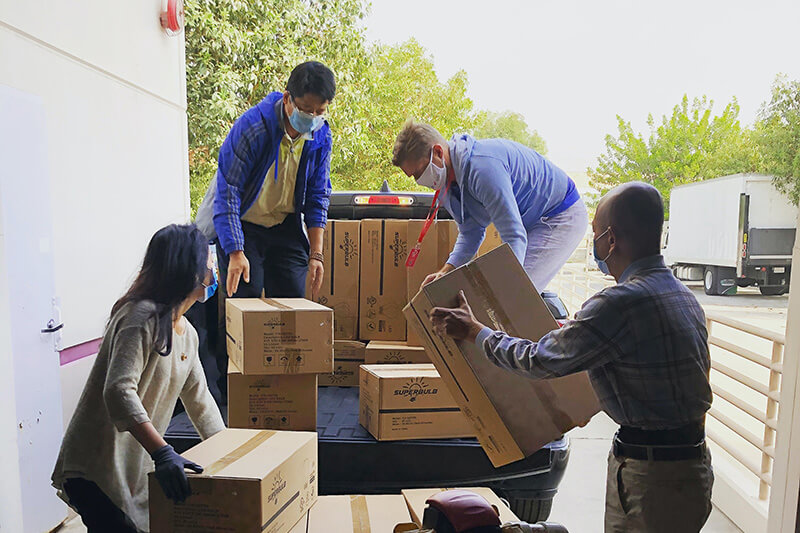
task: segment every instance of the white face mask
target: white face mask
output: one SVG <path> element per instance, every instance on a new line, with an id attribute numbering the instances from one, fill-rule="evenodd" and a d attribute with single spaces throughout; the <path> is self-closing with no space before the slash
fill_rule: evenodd
<path id="1" fill-rule="evenodd" d="M 447 174 L 446 166 L 439 167 L 432 162 L 433 152 L 432 150 L 429 164 L 416 182 L 422 186 L 437 190 L 441 189 L 445 183 Z"/>

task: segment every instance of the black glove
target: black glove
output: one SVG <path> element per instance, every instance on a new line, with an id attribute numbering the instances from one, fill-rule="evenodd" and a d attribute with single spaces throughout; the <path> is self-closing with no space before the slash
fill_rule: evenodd
<path id="1" fill-rule="evenodd" d="M 187 468 L 197 473 L 203 473 L 203 467 L 195 463 L 185 459 L 175 451 L 171 445 L 166 445 L 152 453 L 151 456 L 155 463 L 155 475 L 162 489 L 167 497 L 176 502 L 182 503 L 191 493 L 187 477 L 184 469 Z"/>

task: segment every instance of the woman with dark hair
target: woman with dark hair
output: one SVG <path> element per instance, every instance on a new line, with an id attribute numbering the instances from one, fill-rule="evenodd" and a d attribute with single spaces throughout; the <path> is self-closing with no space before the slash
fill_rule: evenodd
<path id="1" fill-rule="evenodd" d="M 141 269 L 131 287 L 113 306 L 98 355 L 65 435 L 52 479 L 60 497 L 80 514 L 89 532 L 128 532 L 149 531 L 147 473 L 155 467 L 155 476 L 167 496 L 176 501 L 183 501 L 191 494 L 185 468 L 202 473 L 202 467 L 182 458 L 162 438 L 179 397 L 198 432 L 205 439 L 225 428 L 217 406 L 209 392 L 198 354 L 198 335 L 183 315 L 195 301 L 206 301 L 216 291 L 217 277 L 206 239 L 194 225 L 170 225 L 158 231 L 149 243 Z"/>

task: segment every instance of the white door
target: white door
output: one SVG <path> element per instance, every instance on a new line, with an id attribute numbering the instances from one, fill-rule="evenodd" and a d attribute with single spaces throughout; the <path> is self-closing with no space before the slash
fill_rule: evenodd
<path id="1" fill-rule="evenodd" d="M 54 307 L 54 279 L 52 253 L 52 229 L 49 168 L 44 108 L 40 98 L 0 85 L 0 279 L 0 393 L 0 422 L 0 472 L 3 476 L 0 492 L 0 531 L 40 533 L 55 528 L 66 516 L 66 507 L 56 496 L 50 480 L 63 432 L 58 354 L 55 348 L 55 334 L 41 332 L 59 325 Z"/>

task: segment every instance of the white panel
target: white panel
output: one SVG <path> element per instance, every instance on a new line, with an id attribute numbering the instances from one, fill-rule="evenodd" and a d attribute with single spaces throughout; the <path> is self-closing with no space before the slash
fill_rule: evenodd
<path id="1" fill-rule="evenodd" d="M 0 82 L 42 96 L 47 116 L 47 160 L 52 178 L 52 211 L 54 221 L 54 250 L 57 294 L 61 297 L 65 325 L 63 343 L 66 347 L 100 337 L 112 303 L 123 292 L 141 261 L 148 240 L 157 229 L 171 222 L 185 222 L 188 217 L 188 178 L 186 118 L 184 109 L 164 102 L 0 26 L 0 50 L 15 50 L 0 59 Z"/>
<path id="2" fill-rule="evenodd" d="M 71 419 L 81 395 L 89 374 L 96 359 L 96 355 L 92 355 L 78 360 L 61 367 L 62 401 L 62 408 L 64 427 L 66 429 Z"/>
<path id="3" fill-rule="evenodd" d="M 183 34 L 176 37 L 168 37 L 160 27 L 159 16 L 163 0 L 110 1 L 94 0 L 32 0 L 16 1 L 8 0 L 0 2 L 0 21 L 49 45 L 170 101 L 183 105 L 183 61 L 184 39 Z M 51 78 L 51 82 L 61 85 L 58 78 Z"/>
<path id="4" fill-rule="evenodd" d="M 2 196 L 6 253 L 4 266 L 7 270 L 11 350 L 13 370 L 16 424 L 13 430 L 17 439 L 19 478 L 4 480 L 4 485 L 10 489 L 19 488 L 22 502 L 23 532 L 49 531 L 66 517 L 66 508 L 50 486 L 50 478 L 59 449 L 63 426 L 62 421 L 59 361 L 52 336 L 39 332 L 53 316 L 54 283 L 53 278 L 52 232 L 53 224 L 49 205 L 50 182 L 46 166 L 45 109 L 37 97 L 0 86 L 0 159 L 3 163 L 3 171 L 0 175 L 0 188 Z"/>
<path id="5" fill-rule="evenodd" d="M 0 531 L 22 531 L 22 503 L 20 487 L 14 483 L 20 478 L 18 455 L 14 368 L 11 343 L 11 311 L 10 307 L 8 269 L 2 204 L 3 190 L 0 185 L 0 405 L 0 455 L 3 459 L 0 463 L 0 478 L 4 484 L 0 492 Z"/>
<path id="6" fill-rule="evenodd" d="M 670 203 L 669 237 L 667 254 L 671 263 L 684 263 L 735 267 L 737 258 L 739 199 L 743 183 L 741 177 L 715 179 L 672 189 Z"/>
<path id="7" fill-rule="evenodd" d="M 747 194 L 750 194 L 749 224 L 750 228 L 794 228 L 796 224 L 797 208 L 791 204 L 788 198 L 782 194 L 772 185 L 770 177 L 755 177 L 747 179 L 746 186 Z"/>

